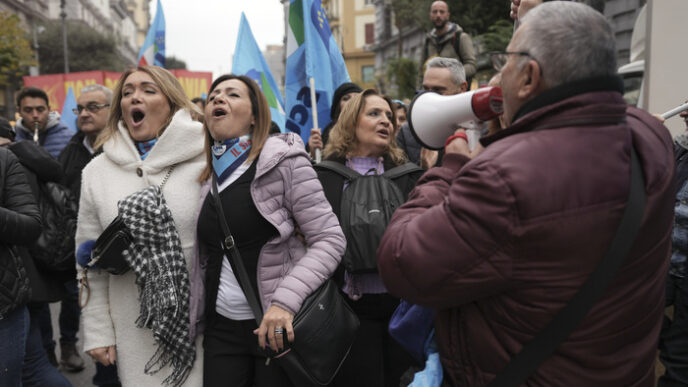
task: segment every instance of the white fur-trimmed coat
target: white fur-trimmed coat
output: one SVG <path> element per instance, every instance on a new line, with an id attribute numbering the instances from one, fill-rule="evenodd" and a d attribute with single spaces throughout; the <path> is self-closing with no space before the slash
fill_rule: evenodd
<path id="1" fill-rule="evenodd" d="M 151 185 L 159 185 L 171 165 L 177 164 L 163 189 L 163 193 L 172 213 L 181 241 L 188 268 L 191 276 L 191 260 L 195 239 L 195 215 L 200 189 L 198 178 L 206 163 L 203 151 L 204 138 L 201 124 L 192 120 L 188 111 L 180 109 L 145 159 L 141 159 L 126 129 L 120 123 L 119 130 L 103 147 L 104 152 L 92 160 L 83 171 L 76 242 L 77 247 L 87 240 L 95 240 L 116 216 L 118 201 L 130 194 Z M 153 375 L 145 375 L 144 367 L 156 350 L 151 329 L 137 328 L 135 322 L 139 314 L 138 292 L 133 271 L 117 276 L 91 269 L 87 274 L 91 291 L 90 300 L 82 312 L 84 339 L 84 351 L 116 344 L 118 372 L 123 386 L 159 386 L 171 370 L 168 366 Z M 201 386 L 203 358 L 202 337 L 196 337 L 196 360 L 192 372 L 186 381 L 185 386 Z"/>

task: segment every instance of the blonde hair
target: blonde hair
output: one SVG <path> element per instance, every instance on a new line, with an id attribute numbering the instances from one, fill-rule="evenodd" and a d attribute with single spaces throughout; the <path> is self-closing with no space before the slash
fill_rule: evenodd
<path id="1" fill-rule="evenodd" d="M 394 130 L 390 134 L 389 142 L 385 150 L 383 155 L 387 156 L 397 165 L 402 164 L 407 161 L 406 155 L 397 145 L 394 134 L 397 130 L 396 119 L 396 110 L 391 99 L 384 95 L 373 89 L 367 89 L 362 92 L 352 97 L 346 104 L 341 112 L 337 122 L 332 129 L 330 133 L 328 142 L 324 150 L 324 157 L 328 158 L 332 156 L 341 157 L 345 157 L 351 154 L 358 148 L 359 144 L 356 134 L 359 119 L 366 105 L 366 98 L 370 96 L 376 96 L 384 99 L 389 106 L 392 113 L 391 124 Z"/>
<path id="2" fill-rule="evenodd" d="M 121 106 L 123 84 L 129 76 L 136 72 L 142 72 L 149 75 L 167 99 L 170 107 L 170 114 L 167 119 L 156 134 L 156 138 L 160 136 L 171 122 L 172 118 L 177 111 L 184 109 L 190 112 L 200 113 L 199 108 L 189 100 L 178 80 L 168 71 L 163 68 L 156 66 L 139 66 L 141 67 L 131 68 L 123 73 L 113 91 L 113 97 L 110 106 L 109 114 L 106 126 L 95 142 L 94 147 L 97 150 L 116 134 L 118 130 L 118 124 L 121 120 L 126 128 L 126 123 L 123 122 L 123 114 Z"/>
<path id="3" fill-rule="evenodd" d="M 214 89 L 222 82 L 233 79 L 239 80 L 247 86 L 249 98 L 251 103 L 251 109 L 254 119 L 254 123 L 250 131 L 251 135 L 251 149 L 249 153 L 248 160 L 253 160 L 258 157 L 270 133 L 271 122 L 271 115 L 268 103 L 264 95 L 256 82 L 252 79 L 244 75 L 226 74 L 217 78 L 212 84 L 207 94 L 209 98 Z M 208 180 L 212 175 L 212 159 L 213 157 L 211 148 L 213 140 L 205 122 L 204 121 L 205 143 L 205 151 L 207 163 L 206 167 L 198 178 L 200 182 Z"/>

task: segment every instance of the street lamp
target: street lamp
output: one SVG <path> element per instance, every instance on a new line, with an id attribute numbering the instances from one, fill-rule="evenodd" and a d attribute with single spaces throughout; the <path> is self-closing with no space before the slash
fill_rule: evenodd
<path id="1" fill-rule="evenodd" d="M 63 44 L 64 60 L 64 73 L 69 73 L 69 62 L 68 55 L 67 38 L 66 17 L 65 6 L 66 0 L 61 0 L 60 5 L 61 11 L 60 16 L 62 19 Z"/>

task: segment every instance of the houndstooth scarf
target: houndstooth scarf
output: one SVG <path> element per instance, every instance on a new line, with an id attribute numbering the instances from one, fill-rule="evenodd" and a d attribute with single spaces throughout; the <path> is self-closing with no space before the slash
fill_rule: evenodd
<path id="1" fill-rule="evenodd" d="M 145 366 L 144 371 L 148 374 L 154 374 L 170 363 L 173 371 L 163 382 L 177 387 L 186 380 L 195 360 L 195 347 L 189 335 L 189 301 L 190 293 L 189 276 L 179 236 L 170 211 L 159 186 L 151 186 L 128 196 L 118 204 L 119 212 L 133 237 L 133 243 L 123 256 L 136 274 L 136 282 L 139 288 L 140 314 L 136 322 L 137 326 L 151 329 L 158 347 L 155 353 Z"/>

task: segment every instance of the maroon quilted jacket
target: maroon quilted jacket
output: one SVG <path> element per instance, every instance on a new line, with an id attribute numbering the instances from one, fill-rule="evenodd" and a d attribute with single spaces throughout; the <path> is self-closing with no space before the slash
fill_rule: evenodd
<path id="1" fill-rule="evenodd" d="M 628 258 L 605 293 L 576 330 L 528 380 L 530 386 L 653 386 L 656 345 L 663 314 L 664 282 L 668 265 L 675 189 L 672 140 L 665 126 L 645 112 L 625 105 L 614 78 L 560 86 L 543 93 L 522 108 L 513 126 L 486 140 L 487 148 L 474 160 L 455 154 L 446 155 L 443 166 L 429 170 L 391 221 L 378 252 L 380 272 L 389 292 L 416 303 L 437 308 L 436 333 L 446 380 L 457 386 L 485 386 L 531 338 L 533 338 L 571 298 L 603 257 L 618 226 L 629 194 L 631 145 L 637 147 L 646 181 L 647 202 L 642 226 Z"/>

